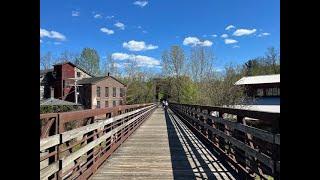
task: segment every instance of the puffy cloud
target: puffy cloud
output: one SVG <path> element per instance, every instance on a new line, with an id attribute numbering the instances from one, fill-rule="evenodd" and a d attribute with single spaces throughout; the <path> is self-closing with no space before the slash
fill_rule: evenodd
<path id="1" fill-rule="evenodd" d="M 119 60 L 123 61 L 124 60 L 128 60 L 137 63 L 138 66 L 143 67 L 155 67 L 160 66 L 160 61 L 154 58 L 146 56 L 130 54 L 122 53 L 114 53 L 110 56 L 115 60 Z"/>
<path id="2" fill-rule="evenodd" d="M 252 34 L 256 32 L 256 29 L 250 29 L 252 30 L 248 29 L 238 29 L 232 34 L 235 36 L 241 36 L 248 35 Z"/>
<path id="3" fill-rule="evenodd" d="M 143 7 L 147 5 L 148 3 L 148 1 L 140 0 L 136 1 L 132 4 L 142 7 Z"/>
<path id="4" fill-rule="evenodd" d="M 100 14 L 96 14 L 95 13 L 94 18 L 99 19 L 97 18 L 102 18 L 102 15 Z"/>
<path id="5" fill-rule="evenodd" d="M 112 16 L 106 16 L 106 19 L 110 19 L 114 18 L 113 14 Z"/>
<path id="6" fill-rule="evenodd" d="M 62 34 L 56 31 L 49 31 L 45 29 L 41 29 L 40 27 L 40 37 L 42 38 L 47 37 L 53 39 L 59 40 L 62 41 L 66 40 L 66 37 Z"/>
<path id="7" fill-rule="evenodd" d="M 138 41 L 132 40 L 128 42 L 124 42 L 123 45 L 123 47 L 126 48 L 131 51 L 138 51 L 149 50 L 156 49 L 159 47 L 151 44 L 147 44 L 143 41 Z"/>
<path id="8" fill-rule="evenodd" d="M 258 35 L 258 37 L 267 36 L 269 36 L 271 34 L 266 32 L 264 33 L 262 33 Z"/>
<path id="9" fill-rule="evenodd" d="M 79 16 L 80 16 L 80 12 L 78 11 L 72 11 L 72 16 L 76 17 Z"/>
<path id="10" fill-rule="evenodd" d="M 196 37 L 188 37 L 184 39 L 183 44 L 183 45 L 198 46 L 198 45 L 201 46 L 212 46 L 213 43 L 211 41 L 207 40 L 201 41 Z"/>
<path id="11" fill-rule="evenodd" d="M 225 30 L 229 30 L 233 28 L 235 28 L 235 26 L 231 25 L 230 25 L 226 27 Z"/>
<path id="12" fill-rule="evenodd" d="M 210 36 L 214 37 L 218 37 L 217 36 L 216 34 L 214 34 Z"/>
<path id="13" fill-rule="evenodd" d="M 237 40 L 231 39 L 225 39 L 224 42 L 225 40 L 225 44 L 233 44 L 239 42 Z"/>
<path id="14" fill-rule="evenodd" d="M 99 30 L 102 31 L 104 33 L 108 34 L 109 35 L 114 34 L 114 31 L 104 27 Z"/>
<path id="15" fill-rule="evenodd" d="M 118 22 L 114 24 L 115 26 L 122 30 L 126 29 L 125 28 L 125 25 L 123 23 L 119 22 Z"/>
<path id="16" fill-rule="evenodd" d="M 228 38 L 228 35 L 226 34 L 222 34 L 221 37 L 224 38 Z"/>
<path id="17" fill-rule="evenodd" d="M 236 45 L 235 45 L 231 48 L 240 48 L 240 46 Z"/>

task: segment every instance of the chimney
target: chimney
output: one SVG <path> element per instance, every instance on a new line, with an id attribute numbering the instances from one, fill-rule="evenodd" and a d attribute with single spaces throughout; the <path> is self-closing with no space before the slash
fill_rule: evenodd
<path id="1" fill-rule="evenodd" d="M 51 87 L 50 90 L 50 98 L 53 99 L 54 97 L 54 88 Z"/>
<path id="2" fill-rule="evenodd" d="M 110 72 L 109 73 L 108 71 L 107 76 L 110 76 Z"/>

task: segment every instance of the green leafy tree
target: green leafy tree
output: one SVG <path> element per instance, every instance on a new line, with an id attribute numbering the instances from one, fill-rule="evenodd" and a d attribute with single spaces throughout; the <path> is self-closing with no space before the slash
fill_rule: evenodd
<path id="1" fill-rule="evenodd" d="M 83 68 L 90 73 L 94 75 L 100 75 L 100 70 L 99 66 L 100 62 L 100 58 L 97 51 L 95 49 L 91 48 L 84 48 L 81 53 L 80 56 L 81 57 L 76 58 L 75 63 L 77 65 L 78 65 Z"/>

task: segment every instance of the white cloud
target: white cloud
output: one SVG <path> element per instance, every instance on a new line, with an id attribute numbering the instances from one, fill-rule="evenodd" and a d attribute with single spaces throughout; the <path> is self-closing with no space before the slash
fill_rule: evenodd
<path id="1" fill-rule="evenodd" d="M 137 26 L 138 29 L 142 29 L 142 26 Z"/>
<path id="2" fill-rule="evenodd" d="M 100 14 L 96 14 L 95 13 L 94 18 L 99 19 L 97 18 L 102 18 L 102 15 Z"/>
<path id="3" fill-rule="evenodd" d="M 223 34 L 222 33 L 221 38 L 228 38 L 228 35 L 227 34 Z"/>
<path id="4" fill-rule="evenodd" d="M 214 34 L 210 36 L 214 37 L 218 37 L 217 36 L 216 34 Z"/>
<path id="5" fill-rule="evenodd" d="M 78 11 L 72 11 L 72 16 L 76 17 L 79 16 L 80 16 L 80 12 Z"/>
<path id="6" fill-rule="evenodd" d="M 111 55 L 114 60 L 127 60 L 131 61 L 136 62 L 138 66 L 143 67 L 155 67 L 160 66 L 160 61 L 154 58 L 146 56 L 130 54 L 122 53 L 114 53 Z"/>
<path id="7" fill-rule="evenodd" d="M 114 31 L 104 27 L 99 30 L 102 31 L 104 33 L 108 34 L 109 35 L 114 34 Z"/>
<path id="8" fill-rule="evenodd" d="M 155 46 L 151 44 L 148 44 L 148 45 L 143 41 L 138 41 L 132 40 L 128 42 L 124 42 L 123 45 L 123 47 L 126 48 L 131 51 L 139 51 L 148 50 L 157 49 L 158 47 L 159 46 Z"/>
<path id="9" fill-rule="evenodd" d="M 271 35 L 269 34 L 271 33 L 268 33 L 264 32 L 266 33 L 262 33 L 258 35 L 258 37 L 267 36 Z"/>
<path id="10" fill-rule="evenodd" d="M 235 26 L 231 25 L 230 25 L 226 27 L 225 30 L 229 30 L 233 28 L 235 28 Z"/>
<path id="11" fill-rule="evenodd" d="M 106 19 L 110 19 L 114 18 L 113 14 L 112 16 L 106 16 Z"/>
<path id="12" fill-rule="evenodd" d="M 53 39 L 59 40 L 62 41 L 66 40 L 66 37 L 62 34 L 58 32 L 54 31 L 49 31 L 45 29 L 41 29 L 40 27 L 40 37 L 42 38 L 47 37 Z"/>
<path id="13" fill-rule="evenodd" d="M 233 44 L 239 42 L 237 40 L 231 39 L 225 39 L 225 44 Z"/>
<path id="14" fill-rule="evenodd" d="M 149 33 L 147 31 L 143 30 L 142 33 L 146 33 L 144 34 Z"/>
<path id="15" fill-rule="evenodd" d="M 247 29 L 238 29 L 232 34 L 235 36 L 241 36 L 248 35 L 252 34 L 256 32 L 256 29 L 251 29 L 253 30 Z"/>
<path id="16" fill-rule="evenodd" d="M 236 45 L 235 45 L 231 48 L 240 48 L 240 46 Z"/>
<path id="17" fill-rule="evenodd" d="M 40 43 L 44 43 L 43 42 L 40 38 Z"/>
<path id="18" fill-rule="evenodd" d="M 119 28 L 119 29 L 124 30 L 125 29 L 125 25 L 123 23 L 119 22 L 118 22 L 113 25 Z"/>
<path id="19" fill-rule="evenodd" d="M 136 1 L 132 4 L 142 7 L 143 7 L 147 5 L 148 3 L 148 1 L 140 0 Z"/>
<path id="20" fill-rule="evenodd" d="M 198 45 L 201 46 L 212 46 L 213 43 L 210 41 L 209 40 L 201 41 L 196 37 L 188 37 L 184 39 L 183 44 L 183 45 L 198 46 Z"/>

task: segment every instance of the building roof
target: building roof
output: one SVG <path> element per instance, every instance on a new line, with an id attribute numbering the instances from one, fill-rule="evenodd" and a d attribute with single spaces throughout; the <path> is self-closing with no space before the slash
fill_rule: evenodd
<path id="1" fill-rule="evenodd" d="M 62 100 L 53 98 L 49 98 L 49 99 L 40 100 L 40 106 L 49 105 L 74 105 L 79 106 L 82 104 L 78 104 L 71 102 Z"/>
<path id="2" fill-rule="evenodd" d="M 280 105 L 236 105 L 232 106 L 232 108 L 248 110 L 256 111 L 271 112 L 280 113 Z"/>
<path id="3" fill-rule="evenodd" d="M 85 78 L 84 78 L 76 82 L 79 84 L 94 84 L 102 80 L 109 78 L 111 78 L 117 81 L 123 85 L 125 86 L 126 85 L 114 77 L 112 76 L 103 76 L 99 77 Z"/>
<path id="4" fill-rule="evenodd" d="M 76 67 L 87 74 L 93 77 L 95 77 L 95 76 L 91 74 L 82 68 L 77 65 L 76 65 L 73 63 L 69 61 L 67 61 L 65 62 L 58 63 L 52 66 L 55 66 L 67 64 L 69 64 L 75 67 Z"/>
<path id="5" fill-rule="evenodd" d="M 239 80 L 234 84 L 236 85 L 240 85 L 255 84 L 259 84 L 276 83 L 280 83 L 280 74 L 274 74 L 272 75 L 268 75 L 252 76 L 244 77 Z"/>

